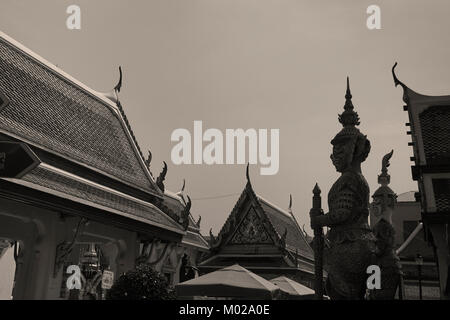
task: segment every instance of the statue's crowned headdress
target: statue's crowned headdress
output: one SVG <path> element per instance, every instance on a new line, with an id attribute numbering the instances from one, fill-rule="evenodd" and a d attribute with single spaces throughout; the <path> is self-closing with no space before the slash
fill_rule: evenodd
<path id="1" fill-rule="evenodd" d="M 366 149 L 366 151 L 362 157 L 360 161 L 364 161 L 368 154 L 370 150 L 370 143 L 366 136 L 362 134 L 356 126 L 360 124 L 360 120 L 357 112 L 354 111 L 354 107 L 352 101 L 352 96 L 349 83 L 349 79 L 347 76 L 347 85 L 345 97 L 346 101 L 345 100 L 344 110 L 338 117 L 339 122 L 341 123 L 343 127 L 339 133 L 335 136 L 331 142 L 333 145 L 347 141 L 353 141 L 358 149 L 359 153 L 363 151 L 360 149 Z"/>

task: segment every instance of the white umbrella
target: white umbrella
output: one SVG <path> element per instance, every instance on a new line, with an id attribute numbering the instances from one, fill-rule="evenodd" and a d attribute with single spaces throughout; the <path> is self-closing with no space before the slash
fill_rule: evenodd
<path id="1" fill-rule="evenodd" d="M 244 268 L 237 264 L 230 266 L 178 284 L 176 286 L 177 296 L 199 296 L 222 297 L 229 297 L 249 299 L 271 299 L 279 293 L 280 289 L 275 285 L 269 281 Z"/>

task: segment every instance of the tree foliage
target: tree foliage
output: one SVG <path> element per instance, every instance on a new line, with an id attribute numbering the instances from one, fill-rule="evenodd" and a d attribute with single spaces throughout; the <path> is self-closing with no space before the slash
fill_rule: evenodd
<path id="1" fill-rule="evenodd" d="M 169 285 L 165 277 L 160 273 L 156 271 L 150 266 L 146 264 L 140 264 L 133 270 L 127 272 L 119 277 L 107 294 L 107 300 L 171 300 L 175 299 L 175 294 L 173 290 L 169 288 Z"/>

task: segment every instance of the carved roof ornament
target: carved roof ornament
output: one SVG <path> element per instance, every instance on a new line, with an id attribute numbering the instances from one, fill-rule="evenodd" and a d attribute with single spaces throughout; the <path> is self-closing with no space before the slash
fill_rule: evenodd
<path id="1" fill-rule="evenodd" d="M 142 150 L 141 150 L 130 124 L 122 106 L 119 97 L 119 93 L 121 89 L 122 85 L 122 83 L 123 75 L 121 66 L 119 66 L 119 80 L 115 87 L 109 92 L 105 93 L 103 93 L 104 96 L 116 104 L 119 110 L 121 116 L 124 121 L 127 128 L 138 150 L 140 156 L 143 162 L 146 164 L 146 160 L 143 155 Z"/>
<path id="2" fill-rule="evenodd" d="M 120 65 L 119 68 L 119 80 L 117 84 L 111 91 L 104 94 L 104 96 L 112 101 L 118 105 L 120 104 L 119 97 L 118 93 L 120 92 L 122 85 L 122 70 Z"/>
<path id="3" fill-rule="evenodd" d="M 398 79 L 395 73 L 395 69 L 397 65 L 397 63 L 396 61 L 394 65 L 392 68 L 392 73 L 394 81 L 394 83 L 396 87 L 399 85 L 403 88 L 403 101 L 408 104 L 409 102 L 409 98 L 407 93 L 410 89 L 402 82 Z"/>
<path id="4" fill-rule="evenodd" d="M 164 182 L 167 172 L 167 165 L 165 161 L 163 161 L 164 166 L 161 172 L 157 178 L 156 183 L 157 185 L 163 193 L 165 190 Z"/>
<path id="5" fill-rule="evenodd" d="M 248 161 L 246 169 L 246 173 L 247 183 L 250 184 L 251 184 L 249 173 L 249 163 Z"/>
<path id="6" fill-rule="evenodd" d="M 201 222 L 201 218 L 202 218 L 200 214 L 198 220 L 196 223 L 197 227 L 200 228 Z"/>
<path id="7" fill-rule="evenodd" d="M 293 215 L 292 208 L 292 196 L 290 193 L 289 197 L 289 201 L 288 212 L 292 215 Z"/>
<path id="8" fill-rule="evenodd" d="M 152 159 L 152 154 L 150 150 L 148 150 L 148 155 L 146 161 L 145 159 L 145 163 L 148 169 L 150 169 L 150 167 Z"/>
<path id="9" fill-rule="evenodd" d="M 185 230 L 187 230 L 189 225 L 189 218 L 191 206 L 191 200 L 189 196 L 187 196 L 187 202 L 185 206 L 185 207 L 181 213 L 181 214 L 179 222 L 181 223 Z"/>

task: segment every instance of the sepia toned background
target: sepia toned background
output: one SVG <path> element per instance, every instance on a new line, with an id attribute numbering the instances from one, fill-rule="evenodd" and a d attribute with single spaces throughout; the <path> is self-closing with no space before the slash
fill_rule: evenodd
<path id="1" fill-rule="evenodd" d="M 345 79 L 349 74 L 355 108 L 361 119 L 361 129 L 371 141 L 372 150 L 362 169 L 373 192 L 376 187 L 383 154 L 395 149 L 390 168 L 392 190 L 399 193 L 417 189 L 411 178 L 409 158 L 412 154 L 404 123 L 408 121 L 402 106 L 402 90 L 393 86 L 391 66 L 398 60 L 398 76 L 414 90 L 431 95 L 448 94 L 450 87 L 449 58 L 450 3 L 446 1 L 376 1 L 381 8 L 381 30 L 368 30 L 366 26 L 366 9 L 374 1 L 226 0 L 137 0 L 129 1 L 107 0 L 36 1 L 2 0 L 0 6 L 0 30 L 7 34 L 97 91 L 110 91 L 118 80 L 118 65 L 122 66 L 124 73 L 121 101 L 141 148 L 153 152 L 152 171 L 157 175 L 161 170 L 163 160 L 169 164 L 166 187 L 175 192 L 181 188 L 182 178 L 186 178 L 186 192 L 193 200 L 192 211 L 195 217 L 202 216 L 202 232 L 206 235 L 211 227 L 216 235 L 246 184 L 244 165 L 173 165 L 170 160 L 171 143 L 170 136 L 174 129 L 185 128 L 193 132 L 193 120 L 202 120 L 204 129 L 217 128 L 224 132 L 226 128 L 280 128 L 280 170 L 276 176 L 259 176 L 259 166 L 251 166 L 251 178 L 256 192 L 280 207 L 287 208 L 290 192 L 293 196 L 293 210 L 300 224 L 310 231 L 308 212 L 311 206 L 311 189 L 317 181 L 325 196 L 337 176 L 329 158 L 331 150 L 330 139 L 341 129 L 336 117 L 344 105 Z M 81 7 L 81 30 L 67 30 L 66 25 L 66 7 L 74 3 Z"/>

